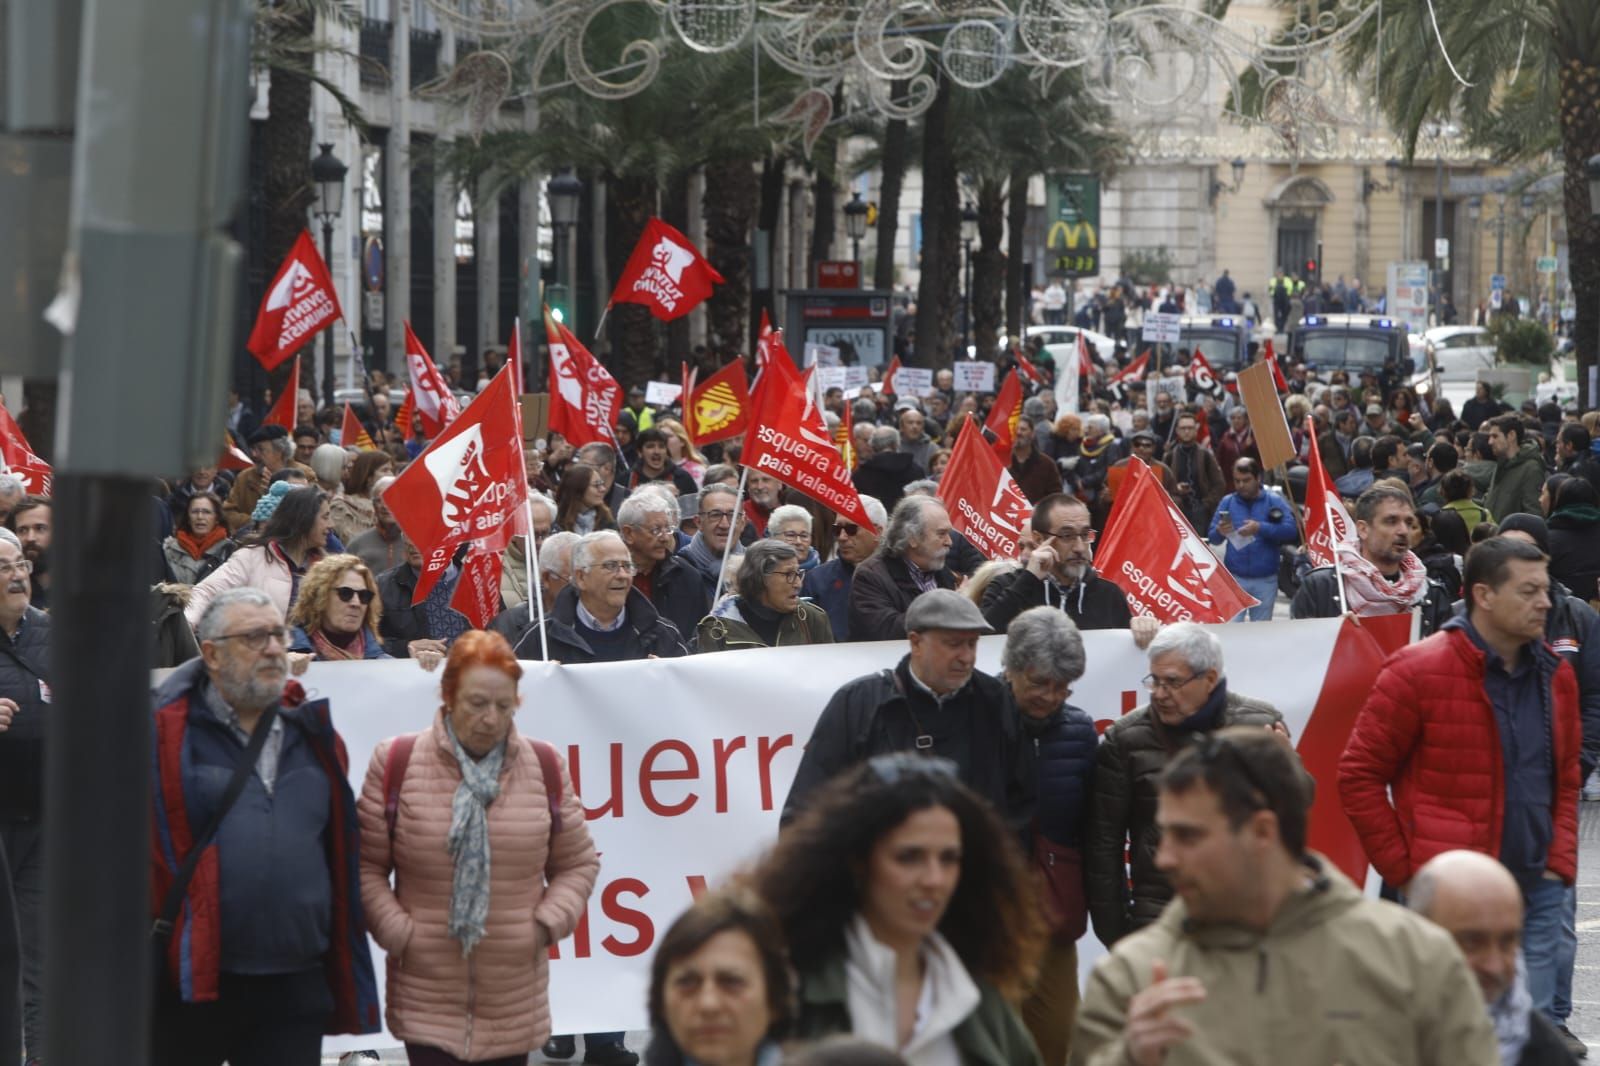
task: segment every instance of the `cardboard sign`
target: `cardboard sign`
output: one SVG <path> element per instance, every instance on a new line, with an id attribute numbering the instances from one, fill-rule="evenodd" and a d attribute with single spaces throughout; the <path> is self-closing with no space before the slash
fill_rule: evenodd
<path id="1" fill-rule="evenodd" d="M 1181 315 L 1169 313 L 1150 312 L 1145 315 L 1142 327 L 1141 337 L 1143 341 L 1158 343 L 1179 343 L 1181 335 Z"/>
<path id="2" fill-rule="evenodd" d="M 656 381 L 648 381 L 646 387 L 646 401 L 647 405 L 658 407 L 667 407 L 675 403 L 681 394 L 682 388 L 681 384 Z"/>
<path id="3" fill-rule="evenodd" d="M 1296 454 L 1270 366 L 1265 362 L 1259 362 L 1237 373 L 1237 381 L 1249 415 L 1250 425 L 1254 432 L 1263 466 L 1270 469 L 1284 464 Z"/>
<path id="4" fill-rule="evenodd" d="M 930 395 L 934 391 L 933 384 L 934 371 L 928 368 L 919 368 L 901 367 L 895 374 L 895 392 L 899 395 L 923 397 Z"/>
<path id="5" fill-rule="evenodd" d="M 953 367 L 955 392 L 991 393 L 995 391 L 996 368 L 994 364 L 984 361 L 963 360 L 955 362 Z M 906 370 L 901 370 L 902 376 Z"/>

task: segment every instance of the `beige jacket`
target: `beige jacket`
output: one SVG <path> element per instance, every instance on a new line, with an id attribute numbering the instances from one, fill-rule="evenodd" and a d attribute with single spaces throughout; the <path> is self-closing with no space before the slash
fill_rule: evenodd
<path id="1" fill-rule="evenodd" d="M 1174 1011 L 1193 1026 L 1196 1035 L 1170 1048 L 1163 1066 L 1390 1066 L 1497 1066 L 1501 1060 L 1480 992 L 1452 938 L 1444 930 L 1394 904 L 1367 899 L 1324 858 L 1309 855 L 1315 874 L 1314 886 L 1288 900 L 1266 933 L 1229 926 L 1186 927 L 1186 905 L 1174 898 L 1155 923 L 1123 939 L 1096 966 L 1087 984 L 1071 1045 L 1074 1066 L 1122 1066 L 1131 1061 L 1123 1037 L 1129 999 L 1150 984 L 1153 962 L 1164 959 L 1170 975 L 1199 977 L 1206 989 L 1206 1000 Z"/>
<path id="2" fill-rule="evenodd" d="M 562 834 L 552 842 L 545 784 L 536 754 L 513 727 L 508 737 L 499 796 L 489 807 L 491 889 L 486 935 L 467 959 L 446 930 L 454 867 L 446 846 L 453 796 L 462 778 L 442 716 L 416 740 L 400 792 L 392 856 L 384 814 L 383 773 L 392 739 L 377 745 L 358 802 L 361 831 L 361 891 L 368 924 L 375 940 L 387 953 L 386 1024 L 403 1041 L 439 1048 L 467 1062 L 526 1054 L 546 1042 L 551 1025 L 547 994 L 549 933 L 557 940 L 570 936 L 584 912 L 600 865 L 563 760 L 562 769 Z M 391 888 L 389 874 L 395 868 L 398 888 Z"/>

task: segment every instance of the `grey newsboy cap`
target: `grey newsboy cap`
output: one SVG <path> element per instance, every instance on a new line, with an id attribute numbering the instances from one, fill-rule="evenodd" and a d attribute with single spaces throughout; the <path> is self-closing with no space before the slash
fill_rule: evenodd
<path id="1" fill-rule="evenodd" d="M 965 596 L 949 589 L 934 589 L 918 596 L 909 607 L 905 619 L 907 632 L 912 632 L 939 629 L 993 633 L 995 629 L 987 623 L 977 605 Z"/>

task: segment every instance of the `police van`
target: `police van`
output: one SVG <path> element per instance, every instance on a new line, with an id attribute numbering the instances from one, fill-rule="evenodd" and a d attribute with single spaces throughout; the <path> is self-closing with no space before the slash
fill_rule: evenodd
<path id="1" fill-rule="evenodd" d="M 1219 375 L 1236 372 L 1249 364 L 1248 349 L 1251 330 L 1251 322 L 1242 316 L 1209 314 L 1181 316 L 1179 349 L 1186 352 L 1200 351 Z"/>
<path id="2" fill-rule="evenodd" d="M 1359 314 L 1336 314 L 1332 315 L 1306 315 L 1288 335 L 1290 357 L 1318 368 L 1319 376 L 1325 380 L 1332 371 L 1345 370 L 1353 385 L 1364 372 L 1377 375 L 1386 392 L 1408 381 L 1415 371 L 1415 361 L 1411 353 L 1407 329 L 1403 321 L 1379 315 Z"/>

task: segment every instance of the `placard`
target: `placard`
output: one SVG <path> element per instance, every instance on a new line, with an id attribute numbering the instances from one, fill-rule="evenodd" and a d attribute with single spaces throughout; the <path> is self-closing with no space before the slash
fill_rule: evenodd
<path id="1" fill-rule="evenodd" d="M 831 345 L 807 342 L 804 348 L 804 366 L 809 367 L 813 366 L 822 367 L 838 367 L 841 362 L 841 356 L 840 349 Z"/>
<path id="2" fill-rule="evenodd" d="M 1158 343 L 1179 343 L 1181 336 L 1181 315 L 1172 313 L 1149 312 L 1144 316 L 1141 337 L 1144 341 Z"/>
<path id="3" fill-rule="evenodd" d="M 672 383 L 656 381 L 648 381 L 646 385 L 646 401 L 647 405 L 659 407 L 668 407 L 677 401 L 682 391 L 682 385 Z"/>
<path id="4" fill-rule="evenodd" d="M 995 391 L 996 366 L 986 361 L 963 360 L 955 362 L 953 367 L 954 379 L 954 389 L 958 392 L 991 393 Z"/>
<path id="5" fill-rule="evenodd" d="M 896 395 L 924 397 L 933 393 L 933 371 L 928 368 L 901 367 L 896 371 L 893 391 Z"/>

